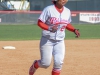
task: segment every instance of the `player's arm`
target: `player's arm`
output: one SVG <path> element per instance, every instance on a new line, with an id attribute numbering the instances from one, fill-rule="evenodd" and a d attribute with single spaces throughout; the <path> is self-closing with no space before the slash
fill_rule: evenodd
<path id="1" fill-rule="evenodd" d="M 37 23 L 39 27 L 45 30 L 48 30 L 49 28 L 49 26 L 44 23 L 39 19 L 38 18 L 38 23 Z"/>
<path id="2" fill-rule="evenodd" d="M 69 23 L 66 27 L 66 29 L 72 32 L 74 32 L 75 28 Z"/>
<path id="3" fill-rule="evenodd" d="M 79 29 L 75 29 L 70 23 L 66 26 L 66 29 L 70 31 L 75 33 L 77 38 L 78 37 L 80 36 Z"/>
<path id="4" fill-rule="evenodd" d="M 56 32 L 58 28 L 57 25 L 51 26 L 49 26 L 44 23 L 39 19 L 37 24 L 38 24 L 39 27 L 45 30 L 47 30 L 54 33 L 55 32 Z"/>

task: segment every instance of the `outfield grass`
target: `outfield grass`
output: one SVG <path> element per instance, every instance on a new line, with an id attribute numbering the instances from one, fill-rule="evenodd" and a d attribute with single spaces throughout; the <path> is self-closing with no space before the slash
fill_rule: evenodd
<path id="1" fill-rule="evenodd" d="M 9 40 L 39 40 L 41 36 L 41 29 L 36 25 L 0 25 L 0 40 L 2 41 L 6 40 L 4 41 Z M 99 34 L 100 30 L 100 25 L 74 25 L 74 27 L 79 29 L 81 34 L 81 37 L 78 39 L 100 39 L 100 32 Z M 66 38 L 64 39 L 76 39 L 74 33 L 70 32 L 66 30 Z"/>
<path id="2" fill-rule="evenodd" d="M 80 39 L 100 39 L 100 32 L 99 34 L 100 30 L 100 25 L 98 24 L 99 25 L 95 24 L 97 25 L 74 25 L 74 27 L 79 29 L 81 35 Z M 74 36 L 73 33 L 69 33 L 69 31 L 66 35 L 66 39 L 69 38 L 67 39 L 72 39 L 73 38 L 74 40 Z M 67 35 L 68 33 L 68 37 Z"/>

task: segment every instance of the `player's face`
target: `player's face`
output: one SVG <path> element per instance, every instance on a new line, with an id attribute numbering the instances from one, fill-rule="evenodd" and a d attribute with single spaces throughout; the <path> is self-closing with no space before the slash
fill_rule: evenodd
<path id="1" fill-rule="evenodd" d="M 60 6 L 64 6 L 66 4 L 68 0 L 58 0 L 57 2 Z"/>

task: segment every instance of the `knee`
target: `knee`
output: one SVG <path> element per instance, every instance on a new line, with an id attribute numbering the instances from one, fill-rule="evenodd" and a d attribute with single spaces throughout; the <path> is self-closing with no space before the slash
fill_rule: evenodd
<path id="1" fill-rule="evenodd" d="M 62 67 L 63 62 L 59 60 L 56 60 L 54 63 L 54 68 L 56 68 L 61 69 Z"/>
<path id="2" fill-rule="evenodd" d="M 44 68 L 48 68 L 50 66 L 50 62 L 41 62 L 41 67 Z"/>

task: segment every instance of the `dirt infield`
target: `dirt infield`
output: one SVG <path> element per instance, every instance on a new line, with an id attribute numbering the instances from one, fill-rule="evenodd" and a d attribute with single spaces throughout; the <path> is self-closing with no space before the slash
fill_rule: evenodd
<path id="1" fill-rule="evenodd" d="M 66 53 L 64 62 L 63 67 L 61 73 L 61 75 L 100 75 L 100 39 L 95 39 L 91 40 L 65 40 L 66 48 Z M 33 60 L 38 59 L 40 58 L 39 51 L 39 43 L 38 39 L 37 41 L 32 40 L 34 41 L 0 41 L 0 75 L 28 75 L 28 71 L 31 64 L 32 64 Z M 35 74 L 36 75 L 51 75 L 52 65 L 53 65 L 52 63 L 54 62 L 52 62 L 50 67 L 46 69 L 39 68 Z M 1 48 L 4 46 L 9 46 L 7 45 L 14 46 L 17 48 L 14 50 L 5 50 Z"/>

